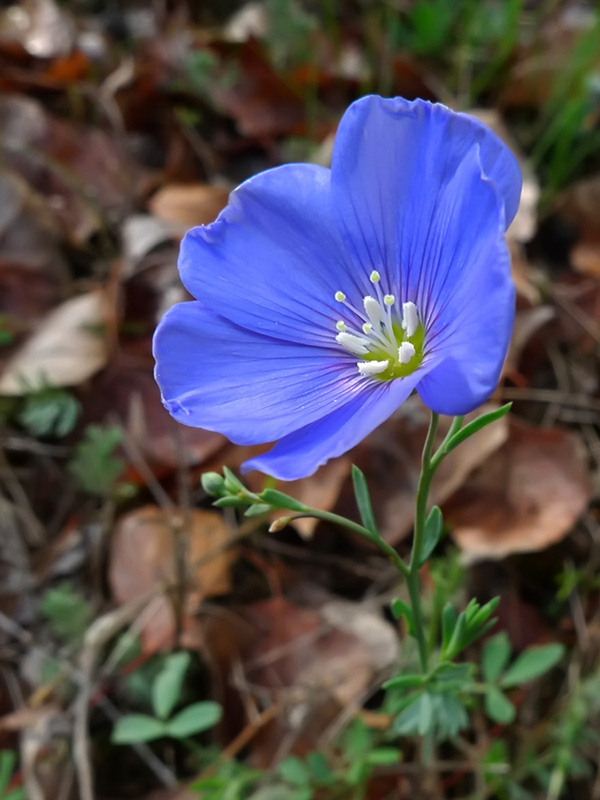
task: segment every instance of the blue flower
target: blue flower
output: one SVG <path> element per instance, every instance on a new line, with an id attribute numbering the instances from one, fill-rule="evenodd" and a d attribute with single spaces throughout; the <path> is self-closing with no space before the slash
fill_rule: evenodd
<path id="1" fill-rule="evenodd" d="M 179 264 L 182 282 L 197 301 L 176 305 L 162 318 L 155 335 L 156 376 L 166 409 L 181 423 L 223 433 L 238 445 L 278 442 L 272 450 L 245 463 L 245 471 L 257 469 L 287 481 L 309 475 L 330 458 L 345 453 L 393 413 L 415 389 L 431 410 L 448 415 L 466 414 L 487 399 L 497 384 L 509 343 L 514 313 L 514 291 L 504 234 L 518 207 L 522 179 L 516 161 L 502 142 L 479 121 L 440 105 L 368 96 L 352 104 L 340 122 L 330 169 L 307 164 L 290 164 L 261 173 L 240 185 L 215 223 L 191 230 L 183 240 Z"/>

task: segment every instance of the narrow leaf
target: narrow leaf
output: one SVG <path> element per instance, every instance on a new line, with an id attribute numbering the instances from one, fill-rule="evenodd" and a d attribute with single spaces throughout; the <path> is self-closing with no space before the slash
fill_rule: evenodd
<path id="1" fill-rule="evenodd" d="M 391 602 L 390 606 L 393 614 L 396 619 L 404 618 L 410 635 L 414 635 L 414 621 L 412 611 L 409 605 L 399 598 L 394 598 Z"/>
<path id="2" fill-rule="evenodd" d="M 445 447 L 445 452 L 448 453 L 468 438 L 490 424 L 500 419 L 507 414 L 513 403 L 508 403 L 503 406 L 480 416 L 466 425 L 447 441 Z"/>
<path id="3" fill-rule="evenodd" d="M 355 496 L 362 524 L 368 530 L 375 536 L 379 538 L 379 534 L 373 510 L 368 487 L 364 474 L 356 465 L 352 465 L 352 478 Z"/>
<path id="4" fill-rule="evenodd" d="M 496 687 L 491 686 L 485 694 L 484 705 L 487 716 L 493 721 L 502 724 L 509 724 L 514 721 L 516 714 L 515 708 L 511 701 Z"/>
<path id="5" fill-rule="evenodd" d="M 171 719 L 166 726 L 166 734 L 173 738 L 180 739 L 205 731 L 217 724 L 221 718 L 222 714 L 221 706 L 217 703 L 209 701 L 192 704 L 184 709 Z"/>
<path id="6" fill-rule="evenodd" d="M 223 466 L 223 473 L 226 487 L 232 491 L 245 491 L 246 489 L 242 483 L 229 468 Z"/>
<path id="7" fill-rule="evenodd" d="M 305 513 L 311 510 L 308 507 L 291 497 L 275 489 L 265 489 L 259 496 L 260 500 L 276 508 L 280 508 Z"/>
<path id="8" fill-rule="evenodd" d="M 448 645 L 443 651 L 443 658 L 450 660 L 454 658 L 466 645 L 465 641 L 466 625 L 466 617 L 465 610 L 459 614 L 452 636 Z"/>
<path id="9" fill-rule="evenodd" d="M 244 513 L 244 516 L 249 517 L 255 517 L 263 515 L 271 511 L 272 507 L 270 504 L 257 503 L 248 507 Z"/>
<path id="10" fill-rule="evenodd" d="M 482 671 L 485 681 L 491 683 L 496 681 L 504 670 L 510 657 L 512 650 L 509 638 L 506 632 L 501 632 L 488 640 L 483 647 L 482 656 Z"/>
<path id="11" fill-rule="evenodd" d="M 400 688 L 405 689 L 422 687 L 425 679 L 419 675 L 399 675 L 390 679 L 383 684 L 383 689 Z"/>
<path id="12" fill-rule="evenodd" d="M 442 652 L 445 652 L 454 632 L 457 621 L 457 615 L 455 609 L 450 603 L 446 603 L 442 612 Z"/>
<path id="13" fill-rule="evenodd" d="M 502 687 L 507 688 L 518 686 L 539 677 L 557 664 L 564 655 L 565 649 L 563 645 L 556 643 L 527 649 L 514 661 L 503 677 L 500 683 Z"/>
<path id="14" fill-rule="evenodd" d="M 443 529 L 443 516 L 441 510 L 438 506 L 433 506 L 426 520 L 423 540 L 419 562 L 419 566 L 422 566 L 428 559 L 435 549 L 440 540 Z"/>

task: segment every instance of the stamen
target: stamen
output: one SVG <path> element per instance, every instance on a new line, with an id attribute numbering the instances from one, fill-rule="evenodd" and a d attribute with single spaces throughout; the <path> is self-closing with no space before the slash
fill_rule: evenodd
<path id="1" fill-rule="evenodd" d="M 363 300 L 365 311 L 372 325 L 377 329 L 383 324 L 385 320 L 382 308 L 379 302 L 374 298 L 370 296 L 365 296 Z"/>
<path id="2" fill-rule="evenodd" d="M 390 306 L 392 306 L 395 302 L 395 296 L 390 294 L 386 294 L 384 297 L 384 301 L 385 305 Z"/>
<path id="3" fill-rule="evenodd" d="M 373 270 L 370 275 L 370 281 L 374 284 L 378 283 L 380 281 L 380 277 L 381 277 L 379 272 L 375 270 Z"/>
<path id="4" fill-rule="evenodd" d="M 364 339 L 346 332 L 339 332 L 335 338 L 337 342 L 349 352 L 354 355 L 361 356 L 366 355 L 369 351 Z"/>
<path id="5" fill-rule="evenodd" d="M 408 338 L 412 337 L 415 333 L 418 327 L 419 323 L 418 315 L 416 305 L 411 301 L 403 303 L 403 318 L 402 327 Z"/>
<path id="6" fill-rule="evenodd" d="M 389 366 L 389 360 L 383 361 L 376 361 L 358 362 L 357 364 L 358 370 L 361 376 L 369 377 L 384 372 Z"/>
<path id="7" fill-rule="evenodd" d="M 414 356 L 416 352 L 414 345 L 407 341 L 403 341 L 398 350 L 398 357 L 400 364 L 408 364 Z"/>
<path id="8" fill-rule="evenodd" d="M 346 295 L 341 291 L 337 291 L 334 296 L 336 301 L 340 302 L 344 302 L 346 299 Z"/>
<path id="9" fill-rule="evenodd" d="M 341 332 L 345 331 L 347 328 L 346 324 L 341 320 L 336 323 L 336 329 Z"/>
<path id="10" fill-rule="evenodd" d="M 371 333 L 373 327 L 371 323 L 365 323 L 362 325 L 362 329 L 365 334 L 368 335 Z"/>

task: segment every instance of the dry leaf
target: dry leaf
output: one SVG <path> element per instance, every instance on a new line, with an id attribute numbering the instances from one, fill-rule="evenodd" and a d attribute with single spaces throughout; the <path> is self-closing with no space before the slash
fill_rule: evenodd
<path id="1" fill-rule="evenodd" d="M 150 212 L 160 219 L 170 223 L 175 234 L 181 235 L 191 227 L 207 224 L 214 220 L 227 203 L 231 188 L 217 185 L 201 184 L 168 184 L 155 193 L 148 204 Z"/>
<path id="2" fill-rule="evenodd" d="M 511 419 L 509 437 L 505 443 L 471 478 L 443 509 L 452 527 L 453 536 L 469 559 L 500 559 L 514 553 L 539 551 L 565 538 L 587 506 L 591 493 L 585 450 L 577 434 L 557 429 L 540 429 Z"/>
<path id="3" fill-rule="evenodd" d="M 54 386 L 73 386 L 82 383 L 106 365 L 108 358 L 108 347 L 106 331 L 108 310 L 105 295 L 98 291 L 78 296 L 67 301 L 51 312 L 42 322 L 39 327 L 9 361 L 0 376 L 0 395 L 19 395 L 47 384 Z"/>
<path id="4" fill-rule="evenodd" d="M 180 510 L 168 510 L 153 506 L 146 506 L 129 513 L 118 521 L 111 544 L 109 582 L 116 600 L 123 605 L 156 591 L 156 599 L 151 605 L 142 633 L 145 652 L 152 652 L 172 643 L 175 627 L 171 604 L 160 590 L 176 581 L 176 553 L 179 542 L 184 546 L 188 580 L 191 588 L 187 598 L 189 612 L 195 609 L 202 598 L 221 595 L 230 591 L 231 585 L 230 567 L 234 554 L 228 547 L 230 533 L 221 515 L 215 512 L 197 509 L 191 510 L 185 518 Z"/>

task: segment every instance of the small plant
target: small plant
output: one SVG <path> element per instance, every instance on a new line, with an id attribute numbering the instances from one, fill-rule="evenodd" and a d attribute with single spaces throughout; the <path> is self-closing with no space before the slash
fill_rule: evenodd
<path id="1" fill-rule="evenodd" d="M 122 430 L 116 426 L 103 427 L 99 425 L 91 424 L 85 430 L 84 437 L 75 449 L 75 453 L 68 466 L 69 470 L 78 480 L 83 490 L 93 496 L 106 497 L 111 493 L 124 468 L 124 461 L 115 455 L 115 451 L 122 439 Z"/>
<path id="2" fill-rule="evenodd" d="M 66 644 L 72 644 L 80 641 L 93 617 L 93 609 L 91 605 L 81 594 L 77 592 L 69 582 L 65 582 L 53 588 L 48 589 L 44 594 L 41 601 L 41 611 L 55 637 Z"/>
<path id="3" fill-rule="evenodd" d="M 35 437 L 45 437 L 52 436 L 61 439 L 71 433 L 75 426 L 81 410 L 81 406 L 78 400 L 70 393 L 64 389 L 50 386 L 44 386 L 39 389 L 26 395 L 21 408 L 17 415 L 17 421 L 29 434 Z"/>
<path id="4" fill-rule="evenodd" d="M 190 655 L 186 652 L 178 652 L 167 657 L 164 665 L 153 682 L 151 692 L 151 697 L 154 716 L 143 714 L 130 714 L 122 717 L 113 730 L 112 741 L 117 744 L 126 744 L 151 741 L 165 737 L 179 740 L 183 740 L 209 729 L 219 722 L 222 712 L 220 705 L 210 701 L 197 702 L 173 714 L 180 697 L 184 679 L 190 664 Z"/>

